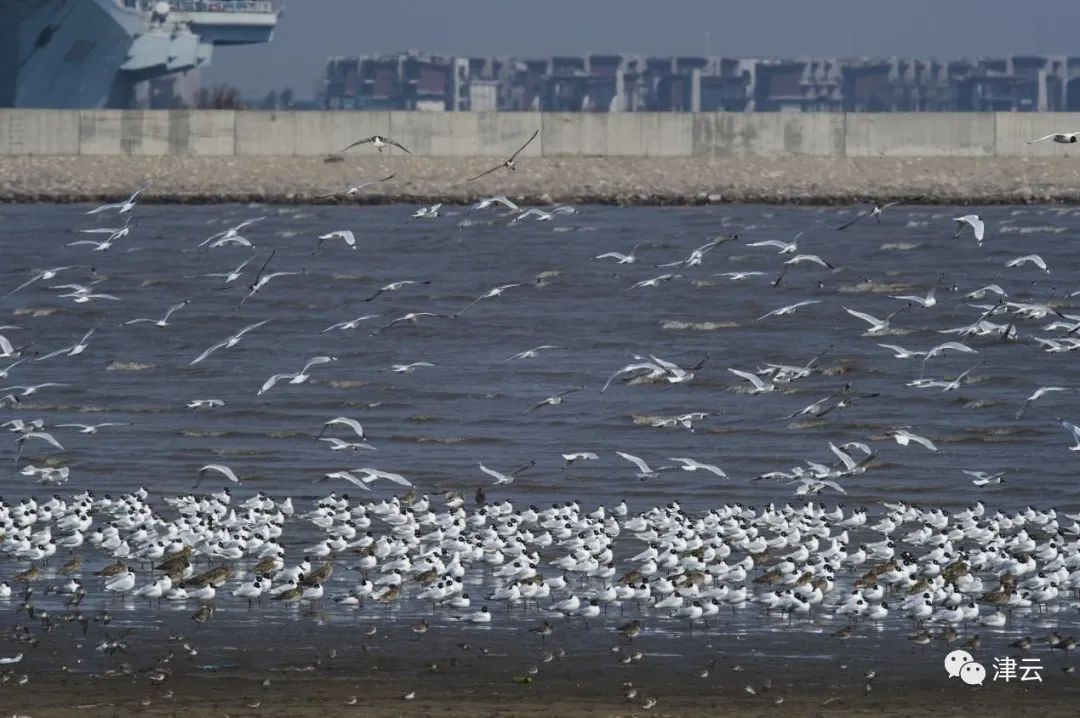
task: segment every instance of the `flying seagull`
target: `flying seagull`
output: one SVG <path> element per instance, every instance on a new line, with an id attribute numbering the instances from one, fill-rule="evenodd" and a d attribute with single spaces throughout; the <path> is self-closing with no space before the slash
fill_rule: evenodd
<path id="1" fill-rule="evenodd" d="M 981 245 L 984 235 L 985 226 L 981 217 L 975 213 L 953 218 L 957 225 L 957 229 L 954 235 L 954 239 L 959 237 L 965 224 L 970 226 L 973 230 L 977 242 Z"/>
<path id="2" fill-rule="evenodd" d="M 482 472 L 495 479 L 494 485 L 507 485 L 512 483 L 518 474 L 533 466 L 536 461 L 531 461 L 526 464 L 513 470 L 507 474 L 502 473 L 491 469 L 487 467 L 482 463 L 477 464 Z"/>
<path id="3" fill-rule="evenodd" d="M 240 484 L 241 482 L 231 468 L 226 465 L 218 464 L 211 464 L 202 467 L 199 471 L 199 479 L 195 485 L 196 489 L 203 480 L 206 474 L 211 471 L 219 473 L 234 483 Z"/>
<path id="4" fill-rule="evenodd" d="M 875 204 L 873 208 L 865 212 L 861 213 L 852 220 L 838 227 L 836 231 L 844 230 L 848 228 L 867 217 L 872 217 L 880 224 L 880 216 L 888 209 L 903 203 L 902 199 L 882 204 Z"/>
<path id="5" fill-rule="evenodd" d="M 417 280 L 402 280 L 400 281 L 392 282 L 380 288 L 375 292 L 364 300 L 366 302 L 372 301 L 385 292 L 397 291 L 408 285 L 417 284 L 431 284 L 430 280 L 419 281 Z"/>
<path id="6" fill-rule="evenodd" d="M 10 292 L 5 296 L 9 296 L 15 293 L 39 280 L 49 280 L 55 278 L 59 272 L 73 268 L 70 266 L 58 267 L 49 269 L 35 270 L 30 278 Z"/>
<path id="7" fill-rule="evenodd" d="M 575 392 L 581 391 L 585 388 L 581 386 L 576 386 L 560 392 L 550 397 L 546 398 L 527 409 L 525 413 L 530 413 L 539 409 L 545 406 L 556 406 L 562 403 L 565 396 Z"/>
<path id="8" fill-rule="evenodd" d="M 199 363 L 216 351 L 223 348 L 231 348 L 237 345 L 244 335 L 249 332 L 268 323 L 271 320 L 267 319 L 247 326 L 226 339 L 212 346 L 206 350 L 189 364 L 192 365 Z"/>
<path id="9" fill-rule="evenodd" d="M 339 425 L 345 426 L 352 430 L 361 440 L 367 440 L 362 426 L 359 421 L 344 416 L 340 416 L 325 422 L 322 429 L 316 438 L 322 438 L 323 434 L 332 426 Z"/>
<path id="10" fill-rule="evenodd" d="M 661 471 L 680 468 L 672 465 L 659 467 L 654 470 L 641 458 L 624 452 L 616 451 L 615 453 L 622 458 L 627 461 L 634 464 L 638 469 L 637 477 L 642 480 L 658 477 Z"/>
<path id="11" fill-rule="evenodd" d="M 411 154 L 410 150 L 391 138 L 379 135 L 373 135 L 367 138 L 359 140 L 347 146 L 338 152 L 340 154 L 354 147 L 370 143 L 381 153 L 385 147 L 392 146 L 397 147 L 409 154 Z"/>
<path id="12" fill-rule="evenodd" d="M 1023 416 L 1027 408 L 1030 403 L 1039 399 L 1046 394 L 1052 392 L 1070 391 L 1069 388 L 1056 386 L 1039 387 L 1036 391 L 1026 398 L 1015 415 L 1015 419 L 1018 420 Z"/>
<path id="13" fill-rule="evenodd" d="M 246 227 L 262 221 L 265 217 L 261 216 L 246 220 L 226 230 L 213 234 L 198 245 L 201 247 L 213 242 L 213 247 L 217 247 L 221 246 L 225 243 L 232 241 L 250 246 L 249 242 L 238 233 Z"/>
<path id="14" fill-rule="evenodd" d="M 1073 424 L 1065 420 L 1060 417 L 1056 417 L 1059 422 L 1066 430 L 1070 432 L 1073 438 L 1077 442 L 1075 446 L 1069 447 L 1071 451 L 1080 451 L 1080 428 Z"/>
<path id="15" fill-rule="evenodd" d="M 149 184 L 139 189 L 123 202 L 102 205 L 86 212 L 87 215 L 93 215 L 107 210 L 114 209 L 120 214 L 131 212 L 135 208 L 139 195 L 148 188 Z"/>
<path id="16" fill-rule="evenodd" d="M 539 129 L 537 129 L 527 142 L 522 145 L 511 157 L 500 164 L 466 181 L 474 181 L 494 172 L 504 167 L 512 172 L 516 170 L 515 162 L 518 155 L 539 135 Z"/>
<path id="17" fill-rule="evenodd" d="M 353 232 L 349 230 L 337 230 L 318 236 L 318 242 L 312 254 L 318 252 L 324 242 L 328 240 L 339 239 L 343 240 L 351 249 L 355 250 L 357 249 L 355 237 Z"/>
<path id="18" fill-rule="evenodd" d="M 638 249 L 643 243 L 639 242 L 633 246 L 629 253 L 625 254 L 613 251 L 597 255 L 592 258 L 597 260 L 604 259 L 614 259 L 619 264 L 631 264 L 636 262 L 636 253 Z"/>
<path id="19" fill-rule="evenodd" d="M 140 323 L 150 323 L 163 328 L 168 326 L 168 321 L 172 314 L 186 306 L 190 303 L 190 300 L 185 300 L 168 308 L 164 316 L 159 319 L 149 318 L 138 318 L 126 321 L 124 324 L 129 325 Z"/>
<path id="20" fill-rule="evenodd" d="M 358 194 L 364 189 L 370 186 L 388 181 L 394 178 L 396 174 L 392 174 L 380 179 L 372 180 L 350 187 L 344 190 L 315 196 L 315 199 L 323 199 L 339 195 L 352 196 Z"/>
<path id="21" fill-rule="evenodd" d="M 1028 141 L 1026 144 L 1032 144 L 1050 140 L 1056 143 L 1066 144 L 1077 143 L 1080 132 L 1067 132 L 1065 133 L 1052 133 L 1040 138 Z"/>

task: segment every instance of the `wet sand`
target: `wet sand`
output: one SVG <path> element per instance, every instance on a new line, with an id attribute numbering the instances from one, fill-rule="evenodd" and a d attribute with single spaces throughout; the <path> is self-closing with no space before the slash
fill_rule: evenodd
<path id="1" fill-rule="evenodd" d="M 404 675 L 362 666 L 344 666 L 305 673 L 269 673 L 270 685 L 263 686 L 263 676 L 179 673 L 157 685 L 142 675 L 97 678 L 43 674 L 23 687 L 0 686 L 0 702 L 6 711 L 35 717 L 140 715 L 153 716 L 317 716 L 617 716 L 640 715 L 685 716 L 854 716 L 863 715 L 906 716 L 981 715 L 990 716 L 1075 716 L 1079 692 L 1074 682 L 1067 688 L 1059 684 L 993 684 L 988 679 L 985 688 L 945 683 L 945 679 L 875 679 L 868 693 L 857 675 L 827 687 L 804 689 L 790 676 L 777 676 L 766 690 L 759 675 L 723 673 L 689 684 L 673 675 L 644 666 L 624 671 L 600 668 L 571 677 L 566 670 L 543 671 L 531 684 L 517 684 L 507 675 L 468 667 L 466 671 Z M 621 684 L 627 679 L 641 687 L 633 701 L 621 696 Z M 643 709 L 645 695 L 658 699 L 652 709 Z M 745 685 L 753 686 L 757 695 L 748 694 Z"/>
<path id="2" fill-rule="evenodd" d="M 849 159 L 803 157 L 775 158 L 602 158 L 596 157 L 528 158 L 514 174 L 503 170 L 471 184 L 463 180 L 491 166 L 490 158 L 454 159 L 354 155 L 334 163 L 311 157 L 279 157 L 25 156 L 0 158 L 0 201 L 97 201 L 129 194 L 132 188 L 151 182 L 145 198 L 153 201 L 202 203 L 255 201 L 289 203 L 345 201 L 338 199 L 314 200 L 316 196 L 394 173 L 393 181 L 370 188 L 348 201 L 360 203 L 429 202 L 464 203 L 489 194 L 504 194 L 523 203 L 690 204 L 741 202 L 811 204 L 837 204 L 898 198 L 919 198 L 921 202 L 940 204 L 979 204 L 1080 202 L 1080 166 L 1071 158 L 871 158 Z"/>
<path id="3" fill-rule="evenodd" d="M 947 652 L 961 645 L 934 641 L 929 645 L 882 643 L 871 656 L 827 635 L 799 638 L 787 655 L 766 654 L 752 641 L 742 642 L 721 630 L 685 632 L 680 640 L 705 643 L 706 652 L 678 656 L 678 642 L 646 633 L 631 642 L 606 627 L 558 624 L 555 635 L 543 642 L 520 627 L 511 632 L 456 624 L 434 625 L 429 633 L 417 637 L 401 621 L 379 621 L 369 606 L 357 621 L 290 627 L 267 621 L 261 627 L 220 633 L 212 620 L 200 628 L 185 620 L 171 622 L 167 629 L 111 630 L 92 623 L 85 639 L 75 626 L 60 624 L 34 647 L 2 641 L 0 656 L 23 652 L 23 660 L 0 670 L 0 704 L 5 712 L 41 717 L 81 715 L 311 716 L 315 715 L 418 716 L 608 716 L 625 715 L 720 716 L 851 715 L 934 716 L 982 713 L 987 716 L 1073 716 L 1080 696 L 1080 677 L 1063 671 L 1072 659 L 1042 646 L 1027 654 L 1041 659 L 1043 682 L 993 682 L 991 665 L 994 655 L 1009 655 L 1009 649 L 983 647 L 972 652 L 989 670 L 984 687 L 972 687 L 947 677 L 941 663 Z M 105 635 L 124 641 L 124 648 L 110 655 L 95 649 Z M 624 696 L 628 683 L 638 691 L 632 700 Z M 651 710 L 642 709 L 649 697 L 657 699 Z M 22 674 L 30 677 L 24 686 L 15 685 Z M 874 632 L 866 625 L 858 633 Z"/>

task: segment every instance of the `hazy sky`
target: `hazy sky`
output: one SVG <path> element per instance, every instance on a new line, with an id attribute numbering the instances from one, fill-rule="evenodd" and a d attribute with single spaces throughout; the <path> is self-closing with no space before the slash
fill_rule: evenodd
<path id="1" fill-rule="evenodd" d="M 209 81 L 234 83 L 247 94 L 263 94 L 270 89 L 291 86 L 299 98 L 310 97 L 324 70 L 328 55 L 360 55 L 412 49 L 441 54 L 542 56 L 606 51 L 663 55 L 704 53 L 708 31 L 711 54 L 744 57 L 764 56 L 909 55 L 947 57 L 1033 53 L 1079 54 L 1080 1 L 1070 0 L 678 0 L 452 0 L 290 0 L 273 41 L 267 46 L 216 49 Z"/>

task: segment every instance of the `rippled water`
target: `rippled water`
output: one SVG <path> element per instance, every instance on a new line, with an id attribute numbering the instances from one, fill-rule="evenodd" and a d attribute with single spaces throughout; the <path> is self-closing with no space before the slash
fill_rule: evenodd
<path id="1" fill-rule="evenodd" d="M 968 339 L 979 355 L 946 354 L 927 363 L 926 376 L 942 378 L 973 370 L 957 392 L 908 388 L 921 363 L 895 359 L 878 341 L 922 350 L 953 337 L 937 331 L 973 323 L 981 312 L 963 295 L 991 282 L 1001 284 L 1015 301 L 1045 302 L 1052 290 L 1062 313 L 1076 309 L 1066 294 L 1080 288 L 1070 235 L 1080 228 L 1076 210 L 1044 207 L 986 208 L 987 239 L 980 248 L 968 231 L 954 241 L 951 217 L 971 210 L 930 207 L 896 208 L 841 233 L 833 230 L 851 211 L 743 206 L 684 209 L 581 207 L 577 215 L 515 224 L 446 207 L 437 221 L 412 220 L 410 207 L 319 208 L 140 206 L 132 233 L 107 253 L 66 246 L 81 228 L 114 225 L 113 215 L 85 216 L 86 206 L 36 206 L 0 208 L 0 290 L 10 291 L 35 268 L 75 265 L 57 277 L 0 299 L 4 336 L 40 355 L 69 345 L 96 328 L 85 354 L 18 365 L 2 386 L 60 381 L 0 415 L 57 423 L 131 422 L 90 437 L 57 428 L 64 453 L 28 444 L 21 462 L 70 464 L 72 480 L 57 493 L 115 493 L 146 486 L 155 496 L 190 491 L 201 465 L 225 462 L 243 478 L 240 498 L 258 490 L 304 504 L 331 491 L 358 493 L 343 482 L 312 483 L 326 472 L 364 465 L 401 473 L 430 495 L 489 484 L 477 462 L 504 471 L 535 461 L 511 486 L 489 489 L 489 497 L 538 504 L 575 498 L 588 507 L 626 499 L 634 511 L 678 499 L 689 512 L 736 501 L 755 504 L 793 500 L 793 488 L 752 478 L 810 460 L 832 463 L 828 442 L 869 441 L 879 458 L 867 473 L 841 481 L 849 494 L 821 496 L 851 506 L 898 499 L 957 508 L 981 497 L 993 508 L 1015 509 L 1028 504 L 1077 510 L 1075 455 L 1055 415 L 1079 419 L 1075 394 L 1047 395 L 1015 421 L 1022 400 L 1040 385 L 1080 386 L 1076 363 L 1070 354 L 1048 354 L 1028 339 L 1050 320 L 1019 320 L 1020 342 Z M 705 361 L 692 382 L 676 385 L 602 385 L 635 354 L 652 354 L 686 367 Z M 764 363 L 802 364 L 826 349 L 817 374 L 755 397 L 727 367 L 751 370 Z M 209 234 L 259 214 L 268 218 L 244 232 L 256 247 L 245 277 L 230 286 L 202 274 L 228 271 L 253 255 L 249 248 L 198 248 Z M 326 420 L 340 414 L 361 420 L 377 452 L 335 453 L 313 438 Z M 890 294 L 925 294 L 941 276 L 936 307 L 901 312 L 886 337 L 863 337 L 867 325 L 843 312 L 844 306 L 881 317 L 904 305 Z M 640 455 L 655 467 L 686 455 L 723 467 L 730 479 L 676 470 L 642 483 L 615 450 Z M 706 254 L 703 264 L 658 287 L 626 290 L 712 238 L 735 233 L 740 237 Z M 800 231 L 799 250 L 823 256 L 837 271 L 802 264 L 790 269 L 779 287 L 769 286 L 786 256 L 744 244 L 767 239 L 791 240 Z M 871 397 L 817 420 L 790 422 L 781 419 L 847 383 Z M 370 335 L 383 322 L 411 311 L 451 315 L 493 286 L 524 283 L 454 319 L 430 318 Z M 256 391 L 271 374 L 298 371 L 310 356 L 337 356 L 302 385 L 280 384 L 260 397 Z M 88 282 L 121 300 L 75 304 L 47 286 Z M 277 279 L 240 307 L 245 285 L 273 249 L 270 271 L 304 272 Z M 896 445 L 886 433 L 901 424 L 936 441 L 940 453 Z M 197 366 L 188 366 L 200 351 L 263 318 L 271 321 Z M 49 491 L 7 470 L 0 483 L 8 501 Z M 668 417 L 695 411 L 708 412 L 692 431 L 650 427 L 645 417 Z M 1010 472 L 1004 485 L 977 490 L 960 469 Z M 335 240 L 313 255 L 317 235 L 341 228 L 356 232 L 357 252 Z M 622 266 L 591 258 L 605 251 L 628 251 L 639 242 L 638 263 Z M 772 309 L 806 299 L 821 300 L 791 316 L 755 320 Z M 1034 252 L 1052 269 L 1004 268 L 1006 260 Z M 370 313 L 381 314 L 352 331 L 322 333 L 332 323 Z M 158 317 L 184 299 L 167 327 L 122 324 L 136 317 Z M 563 469 L 560 452 L 593 451 L 602 458 Z M 428 281 L 365 301 L 382 284 L 405 279 Z M 563 404 L 525 413 L 536 402 L 576 385 Z M 512 354 L 543 344 L 559 345 L 534 359 L 506 361 Z M 391 363 L 433 362 L 407 375 L 387 371 Z M 194 411 L 187 401 L 223 399 L 224 408 Z M 289 535 L 297 548 L 318 538 L 313 529 Z M 716 275 L 729 271 L 765 271 L 742 282 Z M 379 482 L 376 496 L 391 496 L 395 487 Z M 336 590 L 353 578 L 338 571 Z"/>

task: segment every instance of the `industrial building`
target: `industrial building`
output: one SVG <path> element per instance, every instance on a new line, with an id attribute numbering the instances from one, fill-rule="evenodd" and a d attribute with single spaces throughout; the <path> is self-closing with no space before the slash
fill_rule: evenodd
<path id="1" fill-rule="evenodd" d="M 1027 55 L 971 60 L 945 60 L 910 58 L 798 59 L 744 59 L 713 57 L 649 57 L 615 54 L 596 54 L 538 59 L 443 57 L 412 52 L 386 56 L 329 59 L 321 105 L 329 109 L 459 111 L 588 111 L 599 112 L 678 111 L 914 112 L 925 111 L 1080 111 L 1080 57 Z"/>

